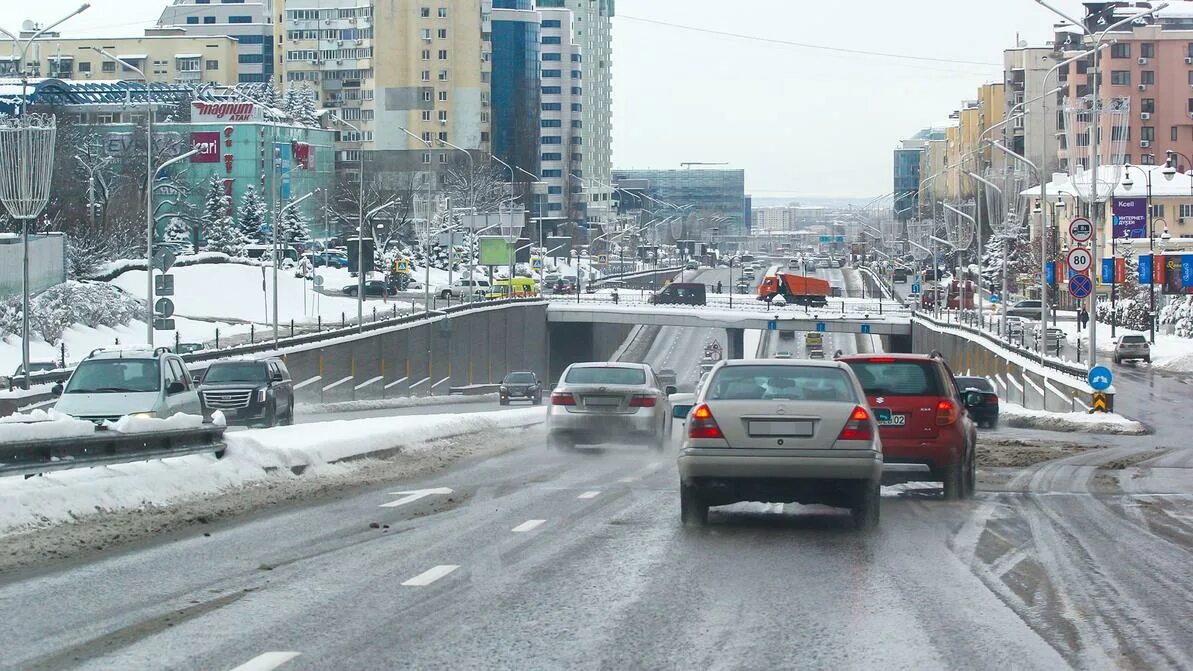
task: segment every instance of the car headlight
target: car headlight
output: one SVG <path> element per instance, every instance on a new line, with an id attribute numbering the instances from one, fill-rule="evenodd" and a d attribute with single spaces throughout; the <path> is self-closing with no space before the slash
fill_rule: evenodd
<path id="1" fill-rule="evenodd" d="M 499 391 L 504 392 L 508 391 L 507 387 L 504 385 L 503 385 L 499 387 Z"/>
<path id="2" fill-rule="evenodd" d="M 152 411 L 145 411 L 147 412 L 134 413 L 129 416 L 139 418 L 151 419 L 156 417 L 156 413 Z"/>
<path id="3" fill-rule="evenodd" d="M 261 388 L 257 390 L 257 403 L 265 403 L 267 396 L 267 388 Z"/>

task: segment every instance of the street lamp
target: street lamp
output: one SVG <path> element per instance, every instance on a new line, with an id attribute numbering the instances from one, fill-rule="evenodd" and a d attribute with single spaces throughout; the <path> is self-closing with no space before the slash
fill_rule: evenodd
<path id="1" fill-rule="evenodd" d="M 982 288 L 981 275 L 982 253 L 982 237 L 981 232 L 978 228 L 976 219 L 972 216 L 944 202 L 943 207 L 966 220 L 974 227 L 977 243 L 977 264 L 978 268 L 977 289 L 977 310 L 980 321 L 983 313 Z M 964 274 L 959 279 L 959 307 L 964 307 L 964 302 L 963 287 L 965 286 L 964 279 Z"/>
<path id="2" fill-rule="evenodd" d="M 1047 201 L 1045 180 L 1042 170 L 1034 163 L 1025 157 L 1014 152 L 1001 143 L 991 140 L 992 146 L 1002 151 L 1012 158 L 1024 163 L 1041 181 L 1040 238 L 1041 260 L 1041 279 L 1040 283 L 1041 293 L 1041 312 L 1040 329 L 1045 328 L 1047 324 L 1048 306 L 1048 279 L 1047 275 L 1048 251 L 1047 243 L 1048 237 L 1045 224 L 1046 215 L 1044 211 Z M 1091 339 L 1091 365 L 1093 365 L 1096 354 L 1092 348 L 1093 343 Z M 1091 324 L 1096 324 L 1095 318 L 1091 314 Z M 1043 352 L 1045 348 L 1041 348 L 1041 363 L 1044 356 Z M 1092 332 L 1095 327 L 1090 327 Z"/>
<path id="3" fill-rule="evenodd" d="M 278 286 L 278 269 L 281 257 L 279 239 L 279 232 L 280 224 L 284 219 L 288 212 L 304 201 L 319 193 L 321 189 L 315 189 L 283 206 L 273 222 L 272 229 L 272 258 L 273 262 L 272 279 L 273 286 L 272 309 L 272 323 L 274 346 L 278 347 L 279 337 L 279 309 Z M 360 265 L 358 256 L 358 266 Z"/>
<path id="4" fill-rule="evenodd" d="M 126 69 L 140 74 L 145 83 L 146 107 L 146 151 L 147 169 L 146 192 L 147 270 L 147 300 L 146 307 L 147 329 L 147 342 L 152 349 L 154 342 L 154 300 L 153 259 L 155 228 L 153 200 L 153 183 L 155 176 L 153 165 L 153 112 L 151 87 L 145 71 L 132 65 L 126 61 L 98 47 L 92 47 L 93 51 L 121 65 Z"/>
<path id="5" fill-rule="evenodd" d="M 357 245 L 358 285 L 358 331 L 362 329 L 364 321 L 363 314 L 364 276 L 362 269 L 363 265 L 364 191 L 365 180 L 363 140 L 363 133 L 358 126 L 354 125 L 338 116 L 331 116 L 333 121 L 349 128 L 357 133 L 357 141 L 360 145 L 357 151 L 358 173 L 358 241 Z"/>

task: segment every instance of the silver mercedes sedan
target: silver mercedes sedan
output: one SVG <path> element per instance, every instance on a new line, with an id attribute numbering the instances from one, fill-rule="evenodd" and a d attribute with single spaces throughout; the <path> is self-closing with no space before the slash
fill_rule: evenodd
<path id="1" fill-rule="evenodd" d="M 669 438 L 672 420 L 671 406 L 668 397 L 676 388 L 662 384 L 650 366 L 644 364 L 595 362 L 573 364 L 565 370 L 551 396 L 546 425 L 549 448 L 569 449 L 582 444 L 598 444 L 621 443 L 644 444 L 660 452 L 665 448 Z"/>
<path id="2" fill-rule="evenodd" d="M 686 435 L 678 459 L 681 490 L 681 518 L 686 525 L 706 525 L 709 507 L 745 501 L 816 503 L 851 509 L 855 526 L 863 530 L 878 525 L 883 461 L 879 432 L 863 389 L 849 366 L 836 361 L 773 360 L 736 360 L 719 363 L 698 393 L 686 423 Z"/>

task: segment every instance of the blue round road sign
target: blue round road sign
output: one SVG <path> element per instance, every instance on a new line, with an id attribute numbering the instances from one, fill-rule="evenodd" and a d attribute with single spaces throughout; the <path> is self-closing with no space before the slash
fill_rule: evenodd
<path id="1" fill-rule="evenodd" d="M 1088 276 L 1078 274 L 1070 278 L 1069 283 L 1069 291 L 1074 298 L 1081 299 L 1087 298 L 1093 292 L 1093 286 L 1092 281 Z"/>
<path id="2" fill-rule="evenodd" d="M 992 294 L 989 299 L 992 304 L 996 304 L 1000 302 L 1000 298 L 998 294 Z"/>
<path id="3" fill-rule="evenodd" d="M 1088 382 L 1093 389 L 1097 391 L 1103 391 L 1107 389 L 1112 385 L 1113 375 L 1110 369 L 1104 366 L 1097 366 L 1089 370 L 1087 377 Z"/>

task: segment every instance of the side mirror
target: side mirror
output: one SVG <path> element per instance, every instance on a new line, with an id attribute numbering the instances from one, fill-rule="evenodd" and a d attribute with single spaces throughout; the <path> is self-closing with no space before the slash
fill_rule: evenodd
<path id="1" fill-rule="evenodd" d="M 271 382 L 282 382 L 284 379 L 281 373 L 275 373 L 271 375 Z"/>
<path id="2" fill-rule="evenodd" d="M 192 375 L 192 380 L 193 384 L 198 385 L 201 383 L 202 374 L 196 373 Z"/>
<path id="3" fill-rule="evenodd" d="M 677 387 L 673 385 L 667 385 L 665 388 L 665 393 L 669 396 L 678 393 Z"/>
<path id="4" fill-rule="evenodd" d="M 977 407 L 981 405 L 983 400 L 982 394 L 980 392 L 970 391 L 964 395 L 964 402 L 967 408 Z"/>
<path id="5" fill-rule="evenodd" d="M 678 404 L 673 406 L 673 410 L 672 412 L 673 418 L 680 419 L 686 419 L 693 406 L 689 404 Z"/>
<path id="6" fill-rule="evenodd" d="M 167 387 L 166 392 L 167 395 L 172 395 L 177 394 L 182 392 L 186 389 L 181 381 L 175 381 L 170 383 Z"/>
<path id="7" fill-rule="evenodd" d="M 51 392 L 53 396 L 57 397 L 62 395 L 64 387 L 62 382 L 58 382 L 52 387 Z"/>

